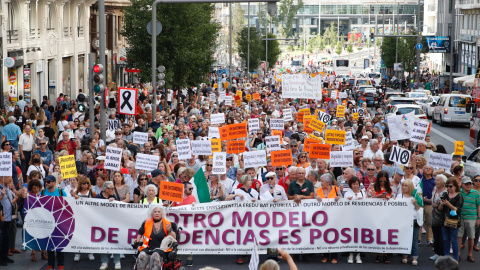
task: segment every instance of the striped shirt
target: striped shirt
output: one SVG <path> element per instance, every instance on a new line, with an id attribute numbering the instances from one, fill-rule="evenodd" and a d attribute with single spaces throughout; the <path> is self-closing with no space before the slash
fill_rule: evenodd
<path id="1" fill-rule="evenodd" d="M 6 137 L 4 138 L 8 141 L 16 141 L 18 140 L 18 136 L 22 134 L 21 129 L 14 123 L 10 123 L 4 127 L 2 135 Z"/>
<path id="2" fill-rule="evenodd" d="M 469 193 L 465 193 L 462 188 L 461 194 L 463 197 L 464 201 L 461 214 L 463 219 L 468 220 L 475 220 L 478 218 L 477 213 L 477 208 L 480 207 L 480 193 L 472 188 Z"/>

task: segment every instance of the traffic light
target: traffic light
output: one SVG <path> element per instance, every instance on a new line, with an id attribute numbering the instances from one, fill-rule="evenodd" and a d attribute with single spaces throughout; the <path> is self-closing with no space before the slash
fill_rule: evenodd
<path id="1" fill-rule="evenodd" d="M 104 78 L 103 73 L 104 69 L 103 65 L 99 64 L 96 64 L 93 68 L 94 93 L 99 93 L 105 90 L 104 82 Z"/>
<path id="2" fill-rule="evenodd" d="M 372 33 L 371 32 L 370 37 L 371 42 L 374 42 L 374 33 Z"/>
<path id="3" fill-rule="evenodd" d="M 159 80 L 157 83 L 158 87 L 161 88 L 165 85 L 165 80 L 164 82 L 165 75 L 164 70 L 165 72 L 165 67 L 163 66 L 159 66 L 157 69 L 158 73 L 159 72 L 157 76 Z"/>
<path id="4" fill-rule="evenodd" d="M 78 104 L 78 111 L 80 112 L 84 112 L 86 108 L 85 104 L 84 104 L 86 100 L 86 98 L 84 94 L 83 93 L 79 93 L 81 94 L 78 94 L 77 98 Z"/>

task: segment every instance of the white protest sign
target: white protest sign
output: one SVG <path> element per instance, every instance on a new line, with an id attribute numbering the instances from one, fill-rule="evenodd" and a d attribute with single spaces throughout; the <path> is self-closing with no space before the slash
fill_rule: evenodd
<path id="1" fill-rule="evenodd" d="M 248 119 L 248 130 L 250 133 L 255 132 L 260 130 L 259 123 L 259 119 L 257 118 L 251 118 L 253 119 Z"/>
<path id="2" fill-rule="evenodd" d="M 216 100 L 216 95 L 213 93 L 211 93 L 210 96 L 210 100 L 211 102 L 215 102 Z"/>
<path id="3" fill-rule="evenodd" d="M 122 156 L 123 149 L 107 146 L 106 151 L 106 155 L 105 159 L 104 168 L 110 170 L 114 170 L 119 171 L 120 169 L 121 160 Z"/>
<path id="4" fill-rule="evenodd" d="M 270 129 L 273 130 L 283 130 L 284 128 L 284 119 L 270 119 Z"/>
<path id="5" fill-rule="evenodd" d="M 294 120 L 293 118 L 292 111 L 289 107 L 288 109 L 283 109 L 283 115 L 284 121 L 292 121 Z"/>
<path id="6" fill-rule="evenodd" d="M 328 124 L 331 118 L 332 117 L 328 114 L 324 112 L 320 111 L 318 111 L 318 119 L 323 122 L 323 123 Z"/>
<path id="7" fill-rule="evenodd" d="M 243 152 L 244 168 L 267 166 L 266 157 L 266 151 L 265 150 L 261 150 L 257 151 Z"/>
<path id="8" fill-rule="evenodd" d="M 425 142 L 425 140 L 427 133 L 429 125 L 429 123 L 425 121 L 417 121 L 417 120 L 413 122 L 413 127 L 410 139 L 410 141 L 417 142 Z"/>
<path id="9" fill-rule="evenodd" d="M 265 138 L 266 146 L 269 151 L 277 151 L 281 150 L 281 143 L 280 136 L 276 135 L 277 136 L 266 136 Z"/>
<path id="10" fill-rule="evenodd" d="M 138 144 L 144 144 L 148 142 L 148 133 L 144 132 L 140 132 L 134 131 L 133 134 L 133 143 Z"/>
<path id="11" fill-rule="evenodd" d="M 226 98 L 226 92 L 222 91 L 221 93 L 220 91 L 219 102 L 220 102 L 225 100 Z"/>
<path id="12" fill-rule="evenodd" d="M 258 270 L 259 260 L 259 254 L 258 250 L 257 243 L 256 239 L 255 239 L 249 264 L 249 270 Z M 265 83 L 268 83 L 268 79 L 266 79 L 267 82 Z M 273 197 L 272 198 L 273 200 Z"/>
<path id="13" fill-rule="evenodd" d="M 331 151 L 330 154 L 330 167 L 353 167 L 353 151 Z"/>
<path id="14" fill-rule="evenodd" d="M 308 105 L 309 104 L 304 104 L 306 105 L 302 105 L 298 108 L 301 109 L 309 108 Z"/>
<path id="15" fill-rule="evenodd" d="M 195 141 L 191 141 L 191 143 L 193 155 L 197 156 L 200 155 L 212 155 L 212 148 L 211 141 L 209 140 L 193 140 Z"/>
<path id="16" fill-rule="evenodd" d="M 190 141 L 190 139 L 179 139 L 176 141 L 177 145 L 177 151 L 179 155 L 178 158 L 180 160 L 187 160 L 191 158 L 192 156 Z"/>
<path id="17" fill-rule="evenodd" d="M 219 129 L 218 127 L 213 127 L 209 126 L 208 135 L 208 139 L 216 138 L 220 138 L 220 134 Z"/>
<path id="18" fill-rule="evenodd" d="M 412 153 L 408 150 L 394 145 L 391 151 L 391 153 L 389 159 L 390 161 L 401 164 L 401 165 L 408 166 L 410 160 L 411 154 Z"/>
<path id="19" fill-rule="evenodd" d="M 210 123 L 213 125 L 217 124 L 221 124 L 225 123 L 225 114 L 223 113 L 219 113 L 215 114 L 211 114 L 210 119 Z"/>
<path id="20" fill-rule="evenodd" d="M 282 77 L 282 98 L 295 98 L 314 99 L 321 100 L 322 96 L 322 79 L 319 75 L 312 78 L 309 74 L 284 74 Z"/>
<path id="21" fill-rule="evenodd" d="M 346 99 L 347 97 L 347 93 L 345 92 L 340 92 L 339 94 L 339 98 L 342 99 Z"/>
<path id="22" fill-rule="evenodd" d="M 351 150 L 355 149 L 355 144 L 351 131 L 347 131 L 349 132 L 346 132 L 345 146 L 344 144 L 343 149 L 344 151 Z"/>
<path id="23" fill-rule="evenodd" d="M 119 88 L 118 91 L 118 114 L 136 115 L 137 93 L 137 89 L 123 88 Z"/>
<path id="24" fill-rule="evenodd" d="M 146 154 L 138 153 L 137 153 L 135 165 L 135 169 L 140 170 L 151 171 L 158 168 L 159 160 L 159 156 Z"/>
<path id="25" fill-rule="evenodd" d="M 387 120 L 389 129 L 390 139 L 392 141 L 396 141 L 400 140 L 409 139 L 413 128 L 414 116 L 414 112 L 402 115 L 393 115 L 387 116 Z"/>
<path id="26" fill-rule="evenodd" d="M 13 165 L 12 160 L 12 153 L 10 152 L 1 152 L 0 155 L 0 176 L 12 176 L 12 169 Z"/>
<path id="27" fill-rule="evenodd" d="M 232 106 L 233 101 L 233 97 L 231 96 L 226 96 L 225 103 L 226 106 Z"/>
<path id="28" fill-rule="evenodd" d="M 216 174 L 226 174 L 226 152 L 214 152 L 213 155 L 213 165 L 212 172 Z"/>
<path id="29" fill-rule="evenodd" d="M 330 96 L 332 99 L 336 99 L 338 94 L 338 91 L 334 90 L 332 91 L 331 92 Z"/>
<path id="30" fill-rule="evenodd" d="M 119 128 L 121 128 L 121 123 L 119 119 L 108 119 L 108 130 L 114 131 Z"/>
<path id="31" fill-rule="evenodd" d="M 452 155 L 432 152 L 429 156 L 428 163 L 427 165 L 431 166 L 434 168 L 442 168 L 446 170 L 450 170 L 452 162 Z"/>

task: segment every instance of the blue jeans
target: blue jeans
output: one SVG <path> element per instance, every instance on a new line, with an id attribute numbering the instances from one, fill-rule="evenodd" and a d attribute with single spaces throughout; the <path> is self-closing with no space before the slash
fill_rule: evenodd
<path id="1" fill-rule="evenodd" d="M 453 258 L 457 261 L 459 260 L 459 249 L 458 236 L 458 232 L 459 228 L 458 227 L 455 229 L 449 228 L 442 226 L 442 231 L 444 243 L 443 247 L 444 249 L 444 255 L 446 255 L 450 254 L 450 247 L 452 247 L 453 254 Z"/>
<path id="2" fill-rule="evenodd" d="M 19 148 L 18 141 L 19 140 L 10 140 L 9 143 L 10 141 L 11 148 L 14 148 L 17 152 Z"/>
<path id="3" fill-rule="evenodd" d="M 108 265 L 109 259 L 112 254 L 101 254 L 101 262 L 103 263 L 107 263 Z M 115 263 L 120 263 L 120 254 L 113 254 L 114 260 L 113 258 L 114 262 Z"/>
<path id="4" fill-rule="evenodd" d="M 413 234 L 412 247 L 411 254 L 412 258 L 417 259 L 418 257 L 418 242 L 420 226 L 416 225 L 416 221 L 414 221 L 416 226 L 415 227 L 414 225 Z"/>

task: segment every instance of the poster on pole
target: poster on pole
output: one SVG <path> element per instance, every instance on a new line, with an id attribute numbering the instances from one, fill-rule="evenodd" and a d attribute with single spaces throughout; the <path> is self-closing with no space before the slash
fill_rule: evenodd
<path id="1" fill-rule="evenodd" d="M 125 88 L 119 87 L 121 88 L 118 88 L 118 114 L 136 115 L 137 111 L 136 109 L 137 107 L 137 89 L 131 88 Z"/>
<path id="2" fill-rule="evenodd" d="M 289 122 L 289 121 L 293 121 L 294 120 L 293 117 L 292 111 L 289 107 L 288 109 L 283 109 L 283 115 L 284 121 Z"/>
<path id="3" fill-rule="evenodd" d="M 63 180 L 64 179 L 69 179 L 67 178 L 77 177 L 77 172 L 75 160 L 75 156 L 73 155 L 69 155 L 67 156 L 63 156 L 59 157 L 60 167 L 61 172 Z"/>
<path id="4" fill-rule="evenodd" d="M 412 133 L 411 134 L 410 141 L 421 143 L 419 142 L 425 142 L 425 140 L 429 126 L 429 122 L 423 121 L 419 121 L 415 120 L 413 123 Z"/>
<path id="5" fill-rule="evenodd" d="M 442 168 L 446 170 L 446 171 L 450 170 L 452 163 L 452 155 L 448 154 L 445 154 L 437 153 L 434 152 L 430 154 L 428 161 L 428 165 L 433 167 L 434 169 L 437 168 Z"/>
<path id="6" fill-rule="evenodd" d="M 391 151 L 391 153 L 389 159 L 390 161 L 400 164 L 404 166 L 408 166 L 411 156 L 411 152 L 407 149 L 402 148 L 394 145 Z"/>
<path id="7" fill-rule="evenodd" d="M 120 171 L 121 160 L 122 156 L 123 149 L 114 147 L 107 146 L 106 150 L 106 154 L 104 166 L 105 169 L 110 170 Z"/>
<path id="8" fill-rule="evenodd" d="M 322 100 L 322 80 L 321 76 L 316 76 L 312 78 L 309 74 L 284 74 L 282 77 L 282 98 L 294 98 L 311 99 Z"/>
<path id="9" fill-rule="evenodd" d="M 215 127 L 209 126 L 208 133 L 208 138 L 211 139 L 216 138 L 220 138 L 220 132 L 218 127 Z"/>

